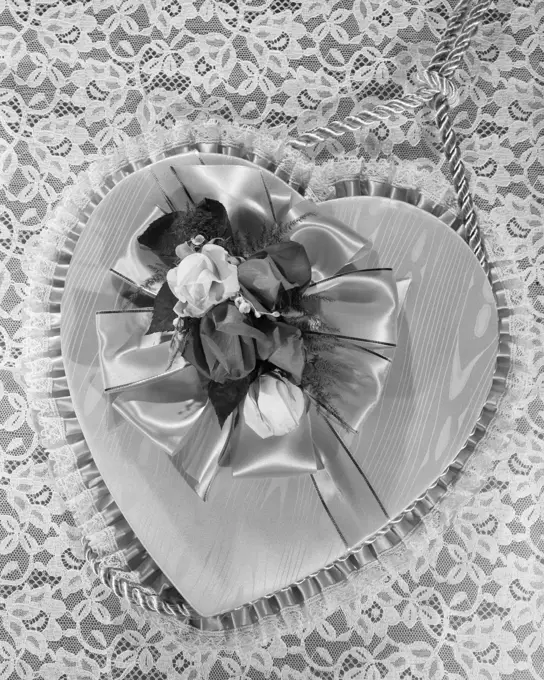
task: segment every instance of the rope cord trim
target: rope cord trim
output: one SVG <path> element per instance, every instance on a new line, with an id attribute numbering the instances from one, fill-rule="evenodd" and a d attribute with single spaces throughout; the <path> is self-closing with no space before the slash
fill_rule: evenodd
<path id="1" fill-rule="evenodd" d="M 320 127 L 311 132 L 303 134 L 300 138 L 289 142 L 292 147 L 300 150 L 311 147 L 330 138 L 337 138 L 348 132 L 353 132 L 367 125 L 371 125 L 401 113 L 414 110 L 431 102 L 435 96 L 440 95 L 453 99 L 457 98 L 457 87 L 449 80 L 459 66 L 473 36 L 490 4 L 491 0 L 478 0 L 467 13 L 467 8 L 470 4 L 470 0 L 460 0 L 454 12 L 447 28 L 428 67 L 417 78 L 420 84 L 415 92 L 406 94 L 400 98 L 393 99 L 340 121 L 334 121 L 327 126 Z"/>

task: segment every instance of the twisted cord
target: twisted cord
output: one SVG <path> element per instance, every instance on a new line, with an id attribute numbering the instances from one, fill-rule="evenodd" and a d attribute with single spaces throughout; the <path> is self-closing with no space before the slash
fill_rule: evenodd
<path id="1" fill-rule="evenodd" d="M 438 45 L 437 50 L 427 69 L 417 76 L 421 86 L 414 92 L 378 105 L 369 110 L 363 110 L 359 114 L 350 116 L 341 121 L 333 121 L 327 126 L 323 126 L 304 134 L 299 138 L 289 142 L 292 147 L 301 150 L 313 146 L 330 138 L 337 138 L 348 132 L 354 132 L 365 126 L 386 120 L 397 114 L 416 109 L 430 103 L 436 95 L 442 95 L 451 100 L 453 105 L 458 99 L 456 86 L 448 80 L 458 67 L 483 16 L 490 4 L 491 0 L 480 0 L 467 11 L 471 0 L 460 0 L 449 23 L 445 33 Z"/>
<path id="2" fill-rule="evenodd" d="M 439 70 L 442 76 L 449 77 L 456 71 L 460 64 L 464 55 L 469 47 L 470 43 L 491 3 L 491 0 L 479 0 L 471 9 L 464 23 L 461 31 L 455 39 L 452 46 L 447 59 Z"/>
<path id="3" fill-rule="evenodd" d="M 445 31 L 430 62 L 428 69 L 430 71 L 437 70 L 443 63 L 447 61 L 451 48 L 451 44 L 462 30 L 465 19 L 471 0 L 460 0 L 453 11 Z"/>
<path id="4" fill-rule="evenodd" d="M 489 275 L 489 267 L 475 211 L 474 202 L 466 174 L 466 169 L 462 159 L 457 138 L 451 122 L 448 99 L 441 93 L 432 98 L 432 104 L 444 151 L 456 193 L 458 205 L 462 216 L 468 242 L 485 272 Z M 482 19 L 490 4 L 490 0 L 479 0 L 470 10 L 463 22 L 462 27 L 454 40 L 453 26 L 449 26 L 446 33 L 452 36 L 449 41 L 451 45 L 447 57 L 442 57 L 440 46 L 430 63 L 427 74 L 439 74 L 447 79 L 453 74 L 458 67 Z M 460 23 L 460 12 L 456 12 L 455 23 Z M 447 35 L 442 40 L 446 41 Z"/>
<path id="5" fill-rule="evenodd" d="M 456 191 L 458 203 L 466 230 L 466 237 L 471 248 L 487 274 L 489 269 L 474 207 L 473 199 L 469 187 L 464 164 L 462 160 L 460 151 L 455 132 L 451 123 L 448 100 L 443 96 L 439 94 L 433 101 L 437 125 L 439 129 L 444 151 L 452 177 L 453 184 Z"/>
<path id="6" fill-rule="evenodd" d="M 194 618 L 194 614 L 183 601 L 172 603 L 165 600 L 160 596 L 155 594 L 146 592 L 137 584 L 131 584 L 113 569 L 102 564 L 96 552 L 87 544 L 85 548 L 85 559 L 90 565 L 94 574 L 119 597 L 126 599 L 149 611 L 153 611 L 157 613 L 185 621 Z"/>
<path id="7" fill-rule="evenodd" d="M 440 74 L 439 71 L 427 69 L 420 74 L 417 74 L 416 78 L 419 84 L 417 92 L 418 96 L 424 98 L 426 104 L 431 103 L 435 96 L 440 95 L 447 98 L 451 106 L 456 106 L 459 101 L 459 96 L 458 89 L 452 81 Z"/>
<path id="8" fill-rule="evenodd" d="M 289 143 L 293 148 L 301 150 L 313 146 L 330 138 L 338 138 L 348 132 L 354 132 L 365 126 L 386 120 L 397 114 L 416 109 L 430 102 L 437 93 L 436 90 L 431 90 L 428 85 L 425 85 L 415 93 L 407 94 L 403 97 L 391 100 L 386 103 L 379 104 L 370 110 L 363 110 L 358 115 L 348 116 L 342 121 L 333 121 L 327 126 L 323 126 L 304 134 L 298 140 L 290 140 Z"/>

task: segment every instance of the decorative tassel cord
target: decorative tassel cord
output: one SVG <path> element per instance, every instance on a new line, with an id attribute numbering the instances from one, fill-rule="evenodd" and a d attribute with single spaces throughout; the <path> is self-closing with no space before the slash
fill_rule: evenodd
<path id="1" fill-rule="evenodd" d="M 290 142 L 291 147 L 301 150 L 307 149 L 331 138 L 335 138 L 387 119 L 397 114 L 415 110 L 426 105 L 432 106 L 456 193 L 458 205 L 464 222 L 466 236 L 484 270 L 489 274 L 489 268 L 469 186 L 457 139 L 450 120 L 450 104 L 456 104 L 458 99 L 457 87 L 450 79 L 457 69 L 492 0 L 478 0 L 473 4 L 468 0 L 460 0 L 453 13 L 446 30 L 429 65 L 418 77 L 420 85 L 415 92 L 376 106 L 340 121 L 334 121 L 327 126 L 321 127 Z"/>

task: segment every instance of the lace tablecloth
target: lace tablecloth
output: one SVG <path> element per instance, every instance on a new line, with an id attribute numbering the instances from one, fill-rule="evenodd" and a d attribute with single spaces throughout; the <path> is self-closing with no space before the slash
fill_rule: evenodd
<path id="1" fill-rule="evenodd" d="M 200 643 L 180 628 L 130 607 L 97 582 L 83 560 L 79 532 L 50 478 L 47 454 L 37 441 L 21 375 L 21 311 L 26 279 L 23 251 L 32 243 L 65 186 L 75 183 L 79 171 L 137 134 L 171 126 L 182 116 L 203 121 L 210 115 L 295 137 L 331 119 L 340 119 L 368 104 L 399 94 L 429 60 L 451 7 L 441 0 L 301 0 L 147 0 L 75 2 L 4 0 L 0 1 L 0 168 L 1 338 L 0 435 L 2 475 L 0 494 L 0 676 L 6 680 L 191 679 L 299 680 L 309 678 L 358 680 L 529 679 L 544 677 L 544 424 L 541 394 L 544 239 L 542 225 L 544 145 L 544 4 L 538 0 L 499 1 L 489 12 L 457 77 L 461 97 L 453 113 L 479 211 L 501 236 L 501 259 L 522 277 L 531 301 L 532 321 L 521 331 L 535 349 L 531 394 L 516 406 L 517 425 L 509 448 L 497 447 L 496 462 L 484 486 L 451 521 L 428 528 L 429 541 L 414 559 L 396 564 L 386 579 L 360 586 L 357 596 L 325 617 L 238 649 Z M 376 125 L 353 137 L 317 148 L 318 161 L 351 154 L 370 162 L 393 157 L 414 164 L 441 166 L 438 139 L 427 110 L 412 117 Z"/>

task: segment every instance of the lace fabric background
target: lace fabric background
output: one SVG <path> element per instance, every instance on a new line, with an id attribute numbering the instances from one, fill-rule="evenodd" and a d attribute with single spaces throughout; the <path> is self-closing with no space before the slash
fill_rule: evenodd
<path id="1" fill-rule="evenodd" d="M 317 677 L 346 680 L 494 678 L 520 680 L 544 677 L 544 482 L 541 324 L 544 311 L 542 202 L 544 197 L 543 172 L 544 4 L 536 0 L 500 1 L 491 9 L 456 79 L 461 92 L 454 119 L 491 252 L 523 277 L 533 319 L 518 330 L 534 348 L 531 393 L 516 404 L 517 425 L 509 448 L 497 447 L 496 460 L 483 487 L 450 522 L 427 528 L 427 539 L 410 560 L 393 562 L 386 578 L 360 585 L 356 596 L 320 618 L 239 650 L 190 643 L 174 623 L 158 620 L 128 606 L 96 581 L 82 559 L 79 532 L 50 478 L 47 455 L 37 440 L 21 375 L 20 357 L 24 341 L 20 317 L 27 276 L 21 258 L 31 248 L 64 187 L 75 183 L 79 172 L 137 135 L 171 127 L 180 116 L 204 121 L 210 115 L 295 137 L 332 118 L 342 118 L 366 104 L 398 95 L 430 58 L 451 7 L 439 1 L 305 0 L 201 1 L 44 2 L 0 1 L 0 168 L 2 201 L 0 210 L 2 382 L 0 408 L 2 483 L 0 490 L 0 676 L 9 680 L 165 679 L 232 678 L 291 680 Z M 434 187 L 441 187 L 438 138 L 427 110 L 316 148 L 319 163 L 335 157 L 363 157 L 370 171 L 390 166 L 395 156 L 402 179 L 422 182 L 422 168 L 434 168 Z"/>

